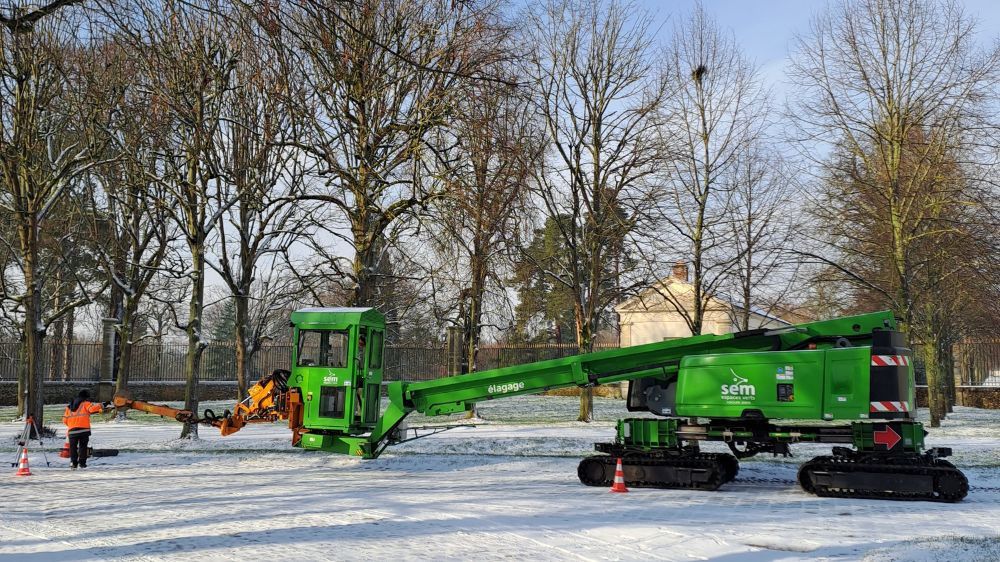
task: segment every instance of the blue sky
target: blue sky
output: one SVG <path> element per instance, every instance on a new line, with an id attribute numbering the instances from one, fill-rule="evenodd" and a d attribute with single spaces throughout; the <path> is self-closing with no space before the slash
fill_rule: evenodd
<path id="1" fill-rule="evenodd" d="M 703 0 L 702 4 L 724 30 L 731 31 L 745 52 L 760 68 L 764 83 L 773 88 L 779 101 L 784 93 L 783 83 L 785 62 L 792 46 L 795 35 L 807 33 L 812 15 L 828 6 L 828 1 L 822 0 Z M 985 44 L 991 44 L 1000 38 L 1000 0 L 967 0 L 960 2 L 968 13 L 979 20 L 979 38 Z M 650 11 L 657 22 L 665 22 L 661 31 L 663 43 L 668 37 L 674 18 L 690 13 L 698 0 L 636 0 L 639 6 Z"/>

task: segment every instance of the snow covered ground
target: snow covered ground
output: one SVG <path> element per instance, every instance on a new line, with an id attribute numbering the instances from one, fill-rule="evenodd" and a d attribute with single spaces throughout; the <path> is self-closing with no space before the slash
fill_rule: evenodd
<path id="1" fill-rule="evenodd" d="M 86 471 L 70 471 L 55 452 L 62 444 L 47 441 L 49 468 L 38 451 L 31 453 L 32 478 L 0 477 L 0 560 L 391 560 L 395 559 L 632 560 L 998 560 L 1000 549 L 1000 412 L 960 408 L 928 442 L 956 448 L 953 460 L 968 476 L 973 490 L 962 504 L 829 499 L 804 494 L 794 482 L 797 464 L 829 448 L 799 445 L 794 459 L 755 458 L 744 461 L 738 479 L 715 492 L 635 489 L 625 495 L 580 485 L 575 473 L 579 458 L 592 452 L 592 442 L 612 439 L 614 420 L 625 413 L 622 401 L 598 400 L 597 423 L 573 423 L 578 400 L 559 397 L 522 397 L 482 405 L 483 422 L 394 447 L 375 461 L 291 449 L 284 426 L 252 426 L 226 439 L 203 427 L 199 441 L 177 441 L 179 425 L 147 416 L 95 424 L 92 446 L 121 449 L 119 457 L 93 459 Z M 9 409 L 0 408 L 0 455 L 14 456 L 14 435 L 20 431 Z M 443 421 L 414 417 L 411 426 Z"/>

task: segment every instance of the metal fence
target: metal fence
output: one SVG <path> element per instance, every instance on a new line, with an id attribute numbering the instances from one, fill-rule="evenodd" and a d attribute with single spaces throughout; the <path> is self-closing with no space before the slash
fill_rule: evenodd
<path id="1" fill-rule="evenodd" d="M 43 343 L 43 370 L 47 381 L 99 381 L 102 347 L 101 342 L 60 342 L 51 340 Z M 446 346 L 391 345 L 386 347 L 384 361 L 384 380 L 429 380 L 447 375 L 448 355 Z M 134 382 L 184 382 L 184 367 L 187 343 L 150 343 L 133 345 L 129 381 Z M 575 355 L 576 345 L 553 344 L 525 345 L 489 344 L 481 346 L 477 359 L 477 371 Z M 213 342 L 208 344 L 202 355 L 200 380 L 208 382 L 235 381 L 235 345 L 231 342 Z M 251 373 L 255 376 L 290 367 L 291 344 L 278 344 L 262 347 L 251 359 Z M 0 342 L 0 381 L 16 381 L 20 363 L 20 344 L 16 342 Z M 604 345 L 595 349 L 605 349 L 617 347 Z"/>
<path id="2" fill-rule="evenodd" d="M 964 342 L 955 346 L 954 351 L 956 378 L 961 385 L 972 386 L 981 386 L 1000 387 L 1000 339 L 990 341 Z"/>
<path id="3" fill-rule="evenodd" d="M 960 342 L 952 347 L 953 369 L 956 385 L 971 387 L 985 387 L 1000 388 L 1000 340 Z M 925 363 L 920 344 L 913 346 L 913 361 L 915 381 L 918 386 L 927 386 Z"/>
<path id="4" fill-rule="evenodd" d="M 100 372 L 100 363 L 102 348 L 102 343 L 84 342 L 61 343 L 52 341 L 43 343 L 42 368 L 47 380 L 98 380 Z M 22 345 L 18 342 L 0 342 L 0 381 L 16 381 L 21 362 L 20 352 Z M 55 350 L 59 351 L 59 356 L 53 354 Z"/>

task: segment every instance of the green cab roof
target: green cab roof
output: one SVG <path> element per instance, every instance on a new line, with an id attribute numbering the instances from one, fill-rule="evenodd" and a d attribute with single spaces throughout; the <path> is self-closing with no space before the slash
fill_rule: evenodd
<path id="1" fill-rule="evenodd" d="M 314 307 L 297 310 L 292 313 L 290 319 L 292 324 L 297 325 L 351 324 L 364 324 L 380 326 L 384 326 L 384 317 L 377 309 L 368 307 Z"/>

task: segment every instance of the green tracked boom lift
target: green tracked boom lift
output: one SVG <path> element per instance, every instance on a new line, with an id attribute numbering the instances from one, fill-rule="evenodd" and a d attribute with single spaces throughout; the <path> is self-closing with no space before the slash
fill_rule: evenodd
<path id="1" fill-rule="evenodd" d="M 947 448 L 924 449 L 924 427 L 914 419 L 915 401 L 912 355 L 889 312 L 723 335 L 702 335 L 418 382 L 393 381 L 387 384 L 388 406 L 381 412 L 384 324 L 382 315 L 371 308 L 314 308 L 295 311 L 291 317 L 294 345 L 291 371 L 278 371 L 256 383 L 243 403 L 220 417 L 207 410 L 204 416 L 117 397 L 115 405 L 152 411 L 188 422 L 210 423 L 230 434 L 249 422 L 288 419 L 295 446 L 376 459 L 389 445 L 446 429 L 403 429 L 402 422 L 411 411 L 431 416 L 465 412 L 478 402 L 575 386 L 584 387 L 628 381 L 627 409 L 646 416 L 619 420 L 614 442 L 594 444 L 597 453 L 580 461 L 578 476 L 585 485 L 610 486 L 617 458 L 622 458 L 626 484 L 636 487 L 715 489 L 736 477 L 740 459 L 763 453 L 789 455 L 792 442 L 834 443 L 831 455 L 814 458 L 801 466 L 797 479 L 804 490 L 821 496 L 958 501 L 968 493 L 966 477 L 943 458 L 952 452 Z M 705 441 L 724 441 L 731 453 L 701 452 L 699 445 Z"/>

